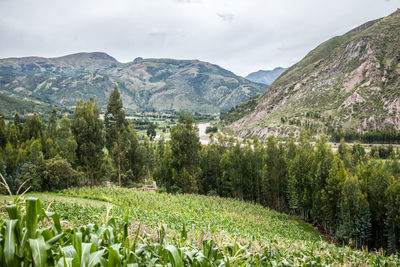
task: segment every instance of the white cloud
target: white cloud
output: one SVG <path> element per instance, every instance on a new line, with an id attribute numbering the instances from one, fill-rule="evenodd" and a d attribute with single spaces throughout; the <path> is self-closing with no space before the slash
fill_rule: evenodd
<path id="1" fill-rule="evenodd" d="M 165 57 L 183 59 L 198 59 L 214 63 L 241 75 L 260 69 L 271 69 L 277 66 L 288 66 L 299 60 L 308 52 L 322 42 L 333 36 L 341 34 L 367 21 L 388 15 L 400 6 L 400 0 L 339 0 L 335 1 L 321 0 L 153 0 L 139 1 L 117 0 L 112 1 L 100 0 L 71 0 L 67 1 L 41 0 L 36 1 L 20 0 L 0 0 L 0 57 L 23 56 L 36 55 L 49 57 L 84 51 L 103 51 L 123 62 L 130 61 L 137 57 Z"/>
<path id="2" fill-rule="evenodd" d="M 224 21 L 230 22 L 233 21 L 234 17 L 234 14 L 228 13 L 217 13 L 218 17 L 219 17 Z"/>

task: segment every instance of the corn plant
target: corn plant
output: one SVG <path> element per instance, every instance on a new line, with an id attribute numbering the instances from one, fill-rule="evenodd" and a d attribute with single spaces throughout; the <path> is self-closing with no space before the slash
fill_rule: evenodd
<path id="1" fill-rule="evenodd" d="M 237 245 L 229 246 L 223 249 L 218 248 L 213 240 L 204 240 L 201 249 L 186 243 L 187 233 L 184 227 L 181 232 L 180 238 L 171 243 L 166 242 L 167 225 L 163 225 L 159 231 L 158 242 L 152 242 L 145 237 L 139 236 L 140 226 L 135 233 L 128 232 L 129 220 L 127 214 L 122 223 L 117 223 L 115 218 L 111 218 L 105 225 L 89 224 L 79 228 L 74 227 L 65 229 L 62 228 L 58 214 L 44 210 L 39 199 L 31 197 L 25 199 L 25 206 L 22 213 L 16 204 L 11 204 L 6 207 L 9 218 L 2 221 L 0 227 L 0 266 L 7 266 L 134 266 L 232 266 L 254 264 L 261 265 L 266 258 L 259 255 L 253 255 L 244 247 Z M 222 252 L 226 250 L 226 255 Z"/>

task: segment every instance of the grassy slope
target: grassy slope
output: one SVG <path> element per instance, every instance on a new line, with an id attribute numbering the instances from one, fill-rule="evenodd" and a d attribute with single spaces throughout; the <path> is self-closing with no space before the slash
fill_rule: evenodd
<path id="1" fill-rule="evenodd" d="M 398 46 L 399 40 L 398 30 L 400 26 L 400 9 L 389 16 L 379 20 L 369 22 L 343 35 L 332 38 L 321 44 L 304 57 L 301 61 L 294 65 L 277 79 L 262 96 L 258 98 L 256 105 L 255 112 L 264 111 L 268 113 L 258 120 L 243 124 L 243 129 L 235 130 L 250 130 L 258 126 L 262 128 L 280 126 L 293 129 L 298 127 L 280 123 L 282 118 L 301 120 L 303 125 L 308 121 L 316 131 L 325 130 L 330 124 L 335 127 L 339 125 L 346 129 L 363 129 L 362 122 L 372 116 L 380 123 L 390 115 L 385 107 L 385 101 L 390 103 L 399 97 L 399 76 L 400 70 Z M 367 58 L 375 63 L 379 62 L 380 67 L 364 77 L 364 80 L 354 85 L 352 91 L 343 90 L 343 84 L 349 80 L 347 76 L 362 64 L 365 60 L 363 51 L 352 60 L 347 62 L 342 57 L 350 53 L 347 49 L 349 45 L 353 45 L 359 42 L 366 42 L 373 54 Z M 248 113 L 245 107 L 249 102 L 243 104 L 225 116 L 226 122 L 230 123 L 230 118 L 240 119 L 247 116 L 251 118 L 253 114 Z M 347 108 L 339 109 L 340 105 L 355 91 L 365 99 L 366 103 L 353 105 Z M 377 87 L 382 88 L 378 93 L 368 89 Z M 317 118 L 306 116 L 307 113 L 319 114 Z M 360 86 L 370 80 L 370 85 Z M 303 84 L 297 89 L 293 89 L 299 84 Z"/>
<path id="2" fill-rule="evenodd" d="M 144 234 L 157 241 L 157 231 L 163 223 L 168 225 L 170 238 L 174 238 L 179 235 L 184 224 L 187 226 L 189 242 L 201 247 L 201 240 L 213 238 L 219 246 L 224 246 L 238 242 L 243 245 L 248 244 L 252 252 L 266 253 L 279 263 L 287 263 L 297 265 L 314 262 L 315 263 L 365 265 L 387 261 L 393 263 L 400 263 L 398 258 L 384 256 L 380 253 L 371 253 L 337 246 L 329 242 L 323 237 L 311 226 L 298 220 L 294 217 L 278 213 L 254 204 L 216 197 L 185 195 L 156 194 L 132 191 L 127 189 L 118 189 L 100 188 L 96 189 L 83 188 L 67 190 L 56 194 L 52 193 L 35 193 L 31 194 L 42 199 L 49 210 L 56 210 L 65 221 L 65 226 L 73 223 L 79 225 L 85 225 L 91 222 L 105 222 L 111 214 L 122 219 L 128 209 L 130 218 L 137 227 L 138 222 L 142 223 Z M 8 198 L 2 197 L 0 202 L 4 203 Z"/>
<path id="3" fill-rule="evenodd" d="M 0 94 L 0 114 L 5 114 L 9 115 L 13 114 L 17 112 L 20 114 L 26 114 L 33 113 L 35 112 L 40 114 L 43 113 L 50 113 L 52 109 L 53 108 L 49 105 L 39 101 L 35 102 L 30 100 L 24 100 L 11 97 Z"/>

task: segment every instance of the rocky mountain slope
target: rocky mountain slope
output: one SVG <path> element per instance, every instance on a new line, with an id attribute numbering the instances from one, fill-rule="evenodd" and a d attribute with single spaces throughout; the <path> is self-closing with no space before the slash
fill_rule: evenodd
<path id="1" fill-rule="evenodd" d="M 260 83 L 268 85 L 272 84 L 287 68 L 278 67 L 271 70 L 261 70 L 254 72 L 251 73 L 245 77 L 247 79 L 253 82 Z"/>
<path id="2" fill-rule="evenodd" d="M 47 58 L 33 57 L 0 59 L 0 93 L 7 96 L 21 98 L 25 97 L 53 104 L 57 103 L 69 107 L 73 107 L 79 99 L 97 98 L 100 106 L 104 108 L 114 84 L 118 84 L 124 104 L 127 109 L 136 111 L 153 110 L 163 111 L 170 110 L 178 111 L 182 109 L 203 113 L 213 113 L 229 109 L 264 91 L 266 86 L 251 82 L 230 72 L 216 65 L 196 60 L 152 59 L 146 59 L 138 58 L 128 63 L 121 63 L 105 53 L 96 52 L 94 53 L 81 53 L 55 58 Z"/>
<path id="3" fill-rule="evenodd" d="M 290 131 L 304 127 L 315 133 L 344 130 L 362 132 L 369 130 L 392 129 L 400 130 L 400 9 L 387 17 L 364 24 L 341 36 L 335 37 L 323 43 L 309 53 L 299 62 L 290 68 L 273 83 L 263 95 L 232 110 L 229 118 L 240 118 L 229 127 L 242 136 L 253 135 L 264 137 L 272 133 L 285 135 Z"/>

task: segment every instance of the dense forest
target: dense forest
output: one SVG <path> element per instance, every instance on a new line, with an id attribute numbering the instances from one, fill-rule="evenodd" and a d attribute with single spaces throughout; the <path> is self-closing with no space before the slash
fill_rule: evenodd
<path id="1" fill-rule="evenodd" d="M 349 146 L 342 140 L 336 152 L 329 147 L 323 135 L 313 144 L 308 131 L 303 131 L 297 141 L 292 137 L 283 142 L 271 135 L 265 142 L 256 139 L 241 141 L 219 135 L 208 145 L 201 145 L 194 119 L 190 114 L 182 112 L 176 125 L 171 128 L 171 138 L 167 143 L 163 140 L 151 141 L 145 137 L 139 138 L 132 123 L 126 119 L 121 99 L 117 87 L 110 95 L 104 120 L 100 119 L 100 110 L 95 100 L 79 101 L 72 118 L 65 115 L 60 118 L 56 109 L 44 121 L 37 115 L 30 116 L 23 123 L 17 113 L 7 124 L 4 116 L 0 118 L 0 171 L 14 192 L 27 190 L 36 191 L 50 191 L 86 185 L 96 186 L 103 185 L 110 180 L 119 186 L 130 187 L 155 179 L 161 191 L 173 193 L 188 193 L 216 195 L 254 202 L 279 211 L 297 215 L 319 227 L 323 232 L 357 247 L 384 248 L 391 252 L 400 250 L 400 174 L 399 151 L 390 146 L 373 148 L 368 152 L 360 145 Z"/>

